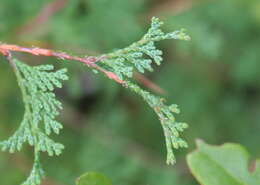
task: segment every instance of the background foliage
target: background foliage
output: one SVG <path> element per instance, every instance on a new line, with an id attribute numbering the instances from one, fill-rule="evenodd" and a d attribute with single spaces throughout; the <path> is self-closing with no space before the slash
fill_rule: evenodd
<path id="1" fill-rule="evenodd" d="M 63 155 L 56 158 L 43 157 L 43 162 L 49 177 L 44 181 L 44 185 L 71 185 L 79 175 L 87 171 L 97 171 L 101 172 L 111 179 L 113 184 L 120 185 L 146 184 L 151 185 L 192 185 L 197 183 L 191 175 L 185 161 L 185 155 L 195 148 L 194 141 L 198 136 L 209 143 L 219 144 L 225 142 L 233 142 L 240 143 L 246 147 L 253 158 L 260 157 L 259 143 L 260 137 L 260 91 L 259 64 L 260 4 L 259 0 L 221 0 L 217 1 L 161 0 L 56 0 L 60 8 L 55 10 L 46 8 L 53 1 L 47 0 L 30 1 L 8 0 L 0 0 L 0 41 L 32 47 L 32 45 L 66 51 L 80 55 L 105 53 L 117 48 L 124 47 L 139 39 L 145 32 L 152 16 L 160 17 L 166 24 L 163 28 L 170 31 L 185 27 L 192 38 L 192 42 L 168 41 L 160 43 L 159 47 L 163 49 L 165 61 L 154 73 L 145 73 L 148 77 L 166 91 L 165 95 L 168 101 L 178 104 L 183 112 L 177 118 L 189 123 L 190 127 L 184 134 L 190 146 L 188 150 L 177 151 L 178 162 L 176 166 L 165 166 L 165 150 L 163 133 L 156 117 L 150 109 L 137 97 L 101 75 L 94 75 L 80 64 L 71 62 L 61 63 L 51 58 L 44 58 L 18 54 L 17 57 L 31 64 L 51 63 L 59 67 L 68 67 L 70 79 L 62 90 L 58 90 L 58 96 L 64 105 L 64 109 L 58 120 L 64 124 L 63 134 L 54 139 L 66 145 Z M 0 103 L 0 140 L 4 139 L 11 135 L 20 122 L 24 111 L 20 93 L 12 70 L 1 57 L 0 68 Z M 0 152 L 0 171 L 2 184 L 19 184 L 30 172 L 32 150 L 29 146 L 20 153 L 12 155 Z M 36 18 L 40 13 L 40 19 Z"/>

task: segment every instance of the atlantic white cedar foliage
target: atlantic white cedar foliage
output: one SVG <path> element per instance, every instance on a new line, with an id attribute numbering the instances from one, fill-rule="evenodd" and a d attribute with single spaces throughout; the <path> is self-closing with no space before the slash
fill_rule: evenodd
<path id="1" fill-rule="evenodd" d="M 61 103 L 57 100 L 53 91 L 56 87 L 61 88 L 63 81 L 68 79 L 65 68 L 57 71 L 53 71 L 54 67 L 51 65 L 43 65 L 32 67 L 25 64 L 14 59 L 15 72 L 19 86 L 21 90 L 25 107 L 24 117 L 19 127 L 11 137 L 6 140 L 1 142 L 0 146 L 3 151 L 8 151 L 11 153 L 21 150 L 24 142 L 34 147 L 34 162 L 32 170 L 29 176 L 23 185 L 37 185 L 41 183 L 41 180 L 44 175 L 40 160 L 40 152 L 47 152 L 49 156 L 57 155 L 61 154 L 64 147 L 63 145 L 54 141 L 50 137 L 51 133 L 59 134 L 62 124 L 55 120 L 56 116 L 59 115 L 59 111 L 62 107 Z M 160 28 L 163 23 L 157 18 L 152 18 L 151 26 L 147 33 L 138 41 L 127 47 L 108 54 L 102 55 L 102 60 L 96 63 L 105 70 L 115 73 L 123 82 L 123 86 L 131 90 L 142 97 L 147 104 L 155 111 L 161 123 L 165 136 L 167 152 L 167 164 L 175 164 L 175 158 L 172 150 L 182 147 L 187 147 L 187 143 L 180 138 L 180 134 L 184 129 L 189 126 L 185 123 L 175 121 L 174 113 L 178 114 L 180 112 L 176 105 L 166 105 L 165 100 L 141 88 L 131 80 L 134 69 L 144 74 L 145 70 L 153 71 L 152 64 L 153 60 L 158 66 L 162 61 L 162 51 L 156 48 L 155 42 L 168 39 L 190 40 L 189 36 L 185 34 L 184 30 L 167 33 L 164 33 Z"/>

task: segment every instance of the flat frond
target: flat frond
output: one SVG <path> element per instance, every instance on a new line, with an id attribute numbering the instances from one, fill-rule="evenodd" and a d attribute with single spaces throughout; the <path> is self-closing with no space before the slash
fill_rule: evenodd
<path id="1" fill-rule="evenodd" d="M 40 152 L 46 152 L 49 156 L 60 155 L 65 147 L 61 144 L 56 142 L 50 138 L 51 133 L 59 134 L 63 126 L 56 119 L 63 106 L 52 91 L 56 88 L 61 88 L 63 81 L 69 79 L 66 74 L 67 70 L 63 69 L 55 71 L 53 65 L 42 65 L 33 67 L 25 64 L 15 59 L 9 61 L 15 69 L 17 80 L 22 93 L 23 100 L 25 107 L 24 117 L 19 127 L 12 136 L 0 143 L 0 147 L 3 151 L 7 151 L 13 153 L 22 149 L 23 144 L 27 143 L 34 147 L 34 154 L 35 158 L 32 170 L 28 178 L 22 185 L 39 185 L 44 174 L 40 164 Z M 152 18 L 151 26 L 143 37 L 138 41 L 125 48 L 103 55 L 94 63 L 86 63 L 81 57 L 73 57 L 63 54 L 55 55 L 58 59 L 65 55 L 67 59 L 82 60 L 96 72 L 96 70 L 100 71 L 110 78 L 120 83 L 137 94 L 142 97 L 145 102 L 152 108 L 157 115 L 161 123 L 164 133 L 167 151 L 167 164 L 175 164 L 175 159 L 173 150 L 188 146 L 186 142 L 180 137 L 181 132 L 189 126 L 185 123 L 176 121 L 174 116 L 180 112 L 176 104 L 167 105 L 161 97 L 154 95 L 135 84 L 132 80 L 134 70 L 143 73 L 146 71 L 153 71 L 153 64 L 160 65 L 163 60 L 163 52 L 156 47 L 156 42 L 168 39 L 190 40 L 190 37 L 182 30 L 168 33 L 164 33 L 161 29 L 163 23 L 157 18 Z M 45 54 L 51 50 L 39 49 L 37 54 L 44 52 Z M 36 49 L 31 49 L 29 53 L 35 52 Z"/>
<path id="2" fill-rule="evenodd" d="M 185 123 L 180 123 L 175 121 L 174 114 L 178 114 L 180 111 L 175 104 L 169 106 L 165 104 L 163 99 L 150 93 L 150 92 L 144 90 L 130 80 L 132 76 L 134 69 L 141 73 L 148 71 L 153 72 L 152 64 L 153 62 L 159 66 L 163 60 L 163 52 L 156 47 L 156 42 L 168 39 L 190 40 L 190 37 L 186 34 L 184 29 L 168 33 L 165 33 L 160 29 L 163 24 L 158 18 L 153 17 L 151 22 L 151 26 L 146 34 L 138 41 L 125 48 L 116 51 L 112 53 L 106 54 L 107 58 L 101 61 L 100 65 L 113 72 L 122 80 L 125 82 L 125 86 L 133 91 L 142 97 L 147 103 L 156 113 L 160 121 L 163 128 L 164 133 L 166 142 L 167 154 L 167 164 L 175 164 L 175 158 L 172 150 L 188 146 L 184 140 L 180 138 L 180 133 L 189 126 Z"/>
<path id="3" fill-rule="evenodd" d="M 64 147 L 62 144 L 54 142 L 49 136 L 52 133 L 59 134 L 60 129 L 62 129 L 62 124 L 55 120 L 59 113 L 60 109 L 62 109 L 62 105 L 53 92 L 54 88 L 61 88 L 63 81 L 68 79 L 66 74 L 67 70 L 63 69 L 57 71 L 53 71 L 54 67 L 51 65 L 44 65 L 33 67 L 27 65 L 15 59 L 14 60 L 16 67 L 15 73 L 22 92 L 23 99 L 25 106 L 25 111 L 23 119 L 19 127 L 13 135 L 6 140 L 1 142 L 0 146 L 3 151 L 8 151 L 12 153 L 21 150 L 24 143 L 27 143 L 35 148 L 35 155 L 39 156 L 39 152 L 47 152 L 49 156 L 60 155 Z M 30 175 L 23 185 L 39 185 L 43 173 L 38 160 L 36 160 Z"/>

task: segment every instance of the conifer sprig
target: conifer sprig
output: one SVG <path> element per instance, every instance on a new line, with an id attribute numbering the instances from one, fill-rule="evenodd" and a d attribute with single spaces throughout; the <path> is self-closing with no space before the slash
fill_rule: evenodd
<path id="1" fill-rule="evenodd" d="M 184 29 L 177 31 L 168 33 L 164 33 L 160 27 L 164 24 L 157 18 L 153 17 L 152 20 L 151 26 L 147 33 L 138 41 L 125 48 L 116 51 L 105 55 L 105 59 L 97 63 L 104 68 L 113 72 L 121 79 L 128 78 L 132 78 L 134 68 L 136 68 L 138 72 L 144 73 L 146 69 L 151 72 L 153 71 L 152 64 L 153 60 L 157 65 L 160 65 L 162 61 L 162 56 L 163 52 L 155 47 L 155 42 L 156 42 L 168 39 L 190 40 L 190 37 L 186 34 Z"/>
<path id="2" fill-rule="evenodd" d="M 164 104 L 165 100 L 157 96 L 153 95 L 149 92 L 144 90 L 129 80 L 132 78 L 134 69 L 135 69 L 139 72 L 143 73 L 147 70 L 153 72 L 152 64 L 153 60 L 157 65 L 160 65 L 163 59 L 162 56 L 162 51 L 155 46 L 156 42 L 168 39 L 190 40 L 190 37 L 186 34 L 184 30 L 167 33 L 165 33 L 160 29 L 163 24 L 158 18 L 153 17 L 152 20 L 151 26 L 147 33 L 142 37 L 142 39 L 132 44 L 128 47 L 118 50 L 112 53 L 106 55 L 105 60 L 100 61 L 98 64 L 107 70 L 111 71 L 116 74 L 119 78 L 125 82 L 124 86 L 130 89 L 142 97 L 147 103 L 156 113 L 160 121 L 163 128 L 164 133 L 166 142 L 167 154 L 167 164 L 175 164 L 175 159 L 173 151 L 173 148 L 177 149 L 183 147 L 188 147 L 187 143 L 182 139 L 180 137 L 180 133 L 189 126 L 186 123 L 176 122 L 173 113 L 178 114 L 180 111 L 175 104 L 169 106 Z"/>
<path id="3" fill-rule="evenodd" d="M 180 132 L 181 132 L 188 127 L 188 124 L 181 122 L 177 122 L 173 114 L 179 114 L 180 112 L 176 104 L 168 105 L 165 104 L 165 100 L 162 98 L 154 95 L 149 92 L 144 90 L 137 85 L 132 83 L 132 82 L 127 81 L 128 86 L 129 90 L 130 89 L 142 97 L 147 104 L 154 110 L 158 117 L 161 123 L 164 133 L 166 143 L 167 153 L 167 164 L 173 164 L 176 162 L 174 154 L 173 149 L 176 149 L 184 147 L 188 147 L 187 143 L 181 138 L 180 137 Z"/>
<path id="4" fill-rule="evenodd" d="M 27 142 L 30 145 L 34 147 L 34 156 L 35 158 L 32 171 L 30 175 L 23 185 L 36 185 L 40 184 L 41 179 L 43 176 L 43 171 L 40 164 L 40 152 L 47 152 L 49 156 L 60 155 L 64 147 L 62 144 L 56 142 L 49 138 L 50 133 L 54 133 L 58 134 L 63 125 L 54 119 L 59 115 L 59 111 L 62 107 L 61 103 L 57 100 L 53 91 L 55 87 L 62 88 L 62 81 L 67 80 L 66 69 L 62 69 L 57 71 L 53 71 L 54 67 L 51 65 L 44 65 L 33 67 L 27 65 L 15 59 L 12 59 L 13 65 L 15 65 L 15 72 L 19 86 L 21 90 L 25 109 L 24 116 L 20 126 L 14 134 L 8 139 L 0 143 L 0 146 L 3 151 L 8 151 L 13 153 L 22 149 L 23 144 Z"/>
<path id="5" fill-rule="evenodd" d="M 146 34 L 138 41 L 125 48 L 97 57 L 82 57 L 72 56 L 65 53 L 52 51 L 47 49 L 35 48 L 26 48 L 14 45 L 0 44 L 0 53 L 7 57 L 14 69 L 20 89 L 21 89 L 25 110 L 23 119 L 19 127 L 13 135 L 4 141 L 0 142 L 0 148 L 4 151 L 8 151 L 11 153 L 21 150 L 25 142 L 34 147 L 34 162 L 32 170 L 28 178 L 22 185 L 39 185 L 44 174 L 40 161 L 40 152 L 47 152 L 49 156 L 60 155 L 64 147 L 63 145 L 54 141 L 50 137 L 51 133 L 59 134 L 62 124 L 57 121 L 56 118 L 62 106 L 53 93 L 54 88 L 61 88 L 63 81 L 68 79 L 66 73 L 66 69 L 55 71 L 53 65 L 44 65 L 32 67 L 12 58 L 11 51 L 24 52 L 29 53 L 34 55 L 51 56 L 62 59 L 75 60 L 84 63 L 90 68 L 101 72 L 111 79 L 121 84 L 125 87 L 131 90 L 143 98 L 146 103 L 155 111 L 161 123 L 164 133 L 167 151 L 167 164 L 175 164 L 175 159 L 173 149 L 177 149 L 183 147 L 187 147 L 187 143 L 180 137 L 180 133 L 189 126 L 185 123 L 177 122 L 174 115 L 180 112 L 176 104 L 166 105 L 164 99 L 150 93 L 131 81 L 134 70 L 143 73 L 147 70 L 153 72 L 152 63 L 160 65 L 163 59 L 161 50 L 156 47 L 155 43 L 164 40 L 169 39 L 190 40 L 190 38 L 183 30 L 168 33 L 164 33 L 161 29 L 163 23 L 157 18 L 152 18 L 151 26 Z"/>

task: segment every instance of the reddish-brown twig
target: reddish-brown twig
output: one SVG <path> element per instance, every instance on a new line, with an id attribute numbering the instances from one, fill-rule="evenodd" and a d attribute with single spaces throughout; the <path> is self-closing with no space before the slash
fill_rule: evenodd
<path id="1" fill-rule="evenodd" d="M 93 56 L 87 57 L 83 57 L 73 56 L 63 52 L 56 52 L 49 49 L 44 49 L 35 47 L 33 48 L 27 48 L 15 45 L 4 44 L 0 44 L 0 54 L 4 55 L 5 56 L 9 56 L 12 51 L 18 52 L 22 52 L 27 53 L 38 56 L 44 56 L 55 57 L 64 60 L 64 59 L 78 61 L 85 64 L 89 67 L 93 69 L 95 69 L 103 73 L 109 78 L 121 84 L 122 84 L 126 83 L 118 77 L 115 73 L 108 71 L 97 65 L 96 62 L 106 58 L 106 56 L 96 57 L 91 57 Z"/>
<path id="2" fill-rule="evenodd" d="M 57 0 L 47 3 L 37 15 L 36 17 L 35 17 L 27 23 L 20 28 L 17 30 L 19 30 L 17 34 L 28 34 L 34 31 L 39 28 L 39 25 L 44 25 L 51 17 L 52 16 L 63 8 L 64 8 L 68 1 L 69 0 Z"/>
<path id="3" fill-rule="evenodd" d="M 160 87 L 153 82 L 151 81 L 143 75 L 137 72 L 134 73 L 134 78 L 140 83 L 146 87 L 146 88 L 150 89 L 155 92 L 159 94 L 165 94 L 163 95 L 167 94 L 165 90 Z"/>
<path id="4" fill-rule="evenodd" d="M 14 51 L 15 52 L 22 52 L 27 53 L 38 56 L 45 56 L 54 57 L 64 60 L 62 59 L 78 61 L 85 64 L 91 68 L 95 69 L 103 73 L 109 78 L 121 84 L 125 84 L 126 83 L 122 80 L 114 73 L 106 70 L 97 65 L 96 62 L 106 58 L 106 56 L 96 57 L 91 56 L 87 57 L 83 57 L 73 56 L 63 52 L 58 52 L 48 49 L 37 48 L 37 47 L 32 48 L 28 48 L 15 45 L 4 44 L 0 44 L 0 54 L 4 55 L 5 56 L 11 56 L 10 52 Z M 160 94 L 165 94 L 165 91 L 158 86 L 142 75 L 136 72 L 133 77 L 142 84 L 148 88 Z"/>

